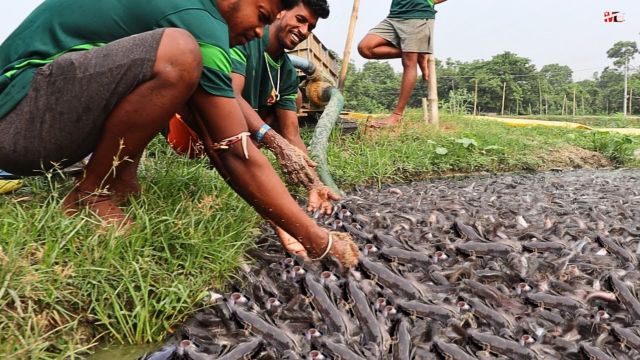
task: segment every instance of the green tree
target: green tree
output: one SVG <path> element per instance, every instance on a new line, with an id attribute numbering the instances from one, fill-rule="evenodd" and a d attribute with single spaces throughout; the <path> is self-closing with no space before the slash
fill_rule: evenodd
<path id="1" fill-rule="evenodd" d="M 622 111 L 624 75 L 622 67 L 639 52 L 635 43 L 622 41 L 616 43 L 606 54 L 614 60 L 615 67 L 607 67 L 599 73 L 594 73 L 593 79 L 574 82 L 572 78 L 573 72 L 570 67 L 560 64 L 545 64 L 538 72 L 529 59 L 510 52 L 499 54 L 488 60 L 477 60 L 469 62 L 463 62 L 452 59 L 436 60 L 436 67 L 438 82 L 438 93 L 442 111 L 469 112 L 473 111 L 473 103 L 476 80 L 478 85 L 478 111 L 486 113 L 501 113 L 503 86 L 507 82 L 505 113 L 515 115 L 547 113 L 552 114 L 561 114 L 564 102 L 566 114 L 572 114 L 574 90 L 576 95 L 576 104 L 577 114 L 609 114 Z M 387 62 L 367 62 L 360 71 L 354 65 L 350 66 L 345 89 L 347 109 L 369 112 L 387 112 L 393 109 L 399 93 L 401 74 L 395 72 Z M 629 73 L 629 87 L 633 92 L 633 114 L 640 114 L 640 73 Z M 421 98 L 426 96 L 426 85 L 419 80 L 408 105 L 417 108 L 421 107 Z"/>
<path id="2" fill-rule="evenodd" d="M 600 103 L 602 109 L 605 114 L 609 114 L 619 112 L 621 112 L 623 107 L 622 103 L 623 99 L 622 99 L 624 76 L 622 72 L 617 69 L 606 67 L 599 76 L 598 85 L 602 92 Z"/>
<path id="3" fill-rule="evenodd" d="M 346 99 L 345 108 L 353 110 L 367 112 L 380 112 L 387 111 L 393 108 L 399 94 L 400 82 L 400 78 L 388 62 L 380 62 L 370 61 L 365 63 L 361 71 L 350 65 L 347 79 L 345 83 L 344 93 Z"/>
<path id="4" fill-rule="evenodd" d="M 614 44 L 612 48 L 607 51 L 607 56 L 612 59 L 614 59 L 614 65 L 619 68 L 623 68 L 638 52 L 637 44 L 632 41 L 619 41 Z"/>
<path id="5" fill-rule="evenodd" d="M 542 67 L 540 71 L 541 86 L 545 102 L 548 106 L 548 112 L 554 114 L 561 114 L 566 97 L 570 96 L 572 97 L 574 87 L 572 78 L 573 72 L 568 66 L 557 64 L 549 64 Z"/>

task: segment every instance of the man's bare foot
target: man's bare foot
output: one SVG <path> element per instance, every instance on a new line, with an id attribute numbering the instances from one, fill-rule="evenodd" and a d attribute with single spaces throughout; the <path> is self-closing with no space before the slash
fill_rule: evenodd
<path id="1" fill-rule="evenodd" d="M 138 198 L 141 193 L 141 189 L 140 185 L 136 179 L 128 181 L 123 181 L 113 184 L 110 189 L 113 194 L 113 198 L 116 203 L 120 206 L 127 205 L 129 198 Z"/>
<path id="2" fill-rule="evenodd" d="M 75 188 L 67 195 L 63 201 L 63 210 L 65 215 L 72 216 L 80 212 L 83 208 L 87 208 L 95 214 L 101 220 L 103 228 L 115 226 L 119 235 L 125 235 L 129 233 L 134 223 L 120 208 L 111 194 L 103 194 L 86 192 Z"/>
<path id="3" fill-rule="evenodd" d="M 395 112 L 391 114 L 391 115 L 384 119 L 375 121 L 371 124 L 372 127 L 377 128 L 389 127 L 397 125 L 402 122 L 403 116 L 403 115 Z"/>

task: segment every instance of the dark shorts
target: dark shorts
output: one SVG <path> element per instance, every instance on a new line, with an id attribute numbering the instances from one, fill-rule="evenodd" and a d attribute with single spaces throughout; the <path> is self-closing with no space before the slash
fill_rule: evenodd
<path id="1" fill-rule="evenodd" d="M 92 50 L 68 53 L 37 70 L 29 92 L 13 111 L 0 120 L 0 169 L 19 175 L 34 175 L 58 167 L 65 167 L 82 159 L 93 151 L 101 135 L 104 122 L 117 104 L 137 87 L 151 78 L 163 29 L 160 29 L 124 38 Z"/>

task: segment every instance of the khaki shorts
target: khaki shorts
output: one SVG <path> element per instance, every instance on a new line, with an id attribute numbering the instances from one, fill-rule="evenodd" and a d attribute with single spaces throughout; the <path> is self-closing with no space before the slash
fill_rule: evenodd
<path id="1" fill-rule="evenodd" d="M 404 52 L 433 53 L 433 43 L 434 19 L 402 19 L 386 18 L 376 26 L 369 31 L 369 34 L 377 35 L 390 42 L 396 47 L 400 48 Z"/>

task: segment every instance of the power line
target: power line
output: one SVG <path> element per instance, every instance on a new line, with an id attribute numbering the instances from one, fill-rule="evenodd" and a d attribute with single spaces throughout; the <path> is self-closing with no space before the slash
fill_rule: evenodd
<path id="1" fill-rule="evenodd" d="M 501 78 L 506 76 L 513 77 L 537 77 L 547 75 L 564 74 L 560 72 L 549 72 L 543 74 L 539 72 L 538 73 L 528 74 L 503 74 L 483 76 L 481 77 L 486 78 Z M 444 78 L 449 79 L 460 79 L 469 78 L 473 79 L 479 77 L 476 75 L 445 75 L 443 76 L 438 76 L 439 80 Z M 585 71 L 596 70 L 601 69 L 601 67 L 595 67 L 593 68 L 589 68 L 572 71 L 572 73 Z M 444 69 L 440 69 L 441 71 Z"/>

